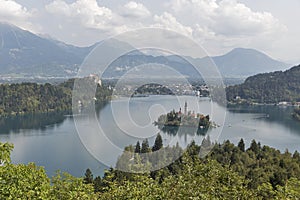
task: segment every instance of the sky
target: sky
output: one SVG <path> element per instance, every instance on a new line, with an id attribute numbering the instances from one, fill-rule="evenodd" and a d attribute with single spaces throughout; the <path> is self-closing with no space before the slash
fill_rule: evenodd
<path id="1" fill-rule="evenodd" d="M 40 0 L 36 1 L 28 0 L 0 0 L 0 21 L 10 23 L 45 37 L 50 37 L 77 46 L 88 46 L 105 39 L 124 32 L 141 28 L 157 27 L 172 30 L 191 38 L 201 45 L 207 52 L 211 56 L 223 54 L 237 47 L 252 48 L 259 50 L 278 60 L 293 64 L 300 64 L 300 22 L 300 0 L 176 0 L 147 0 L 142 1 L 110 0 Z"/>

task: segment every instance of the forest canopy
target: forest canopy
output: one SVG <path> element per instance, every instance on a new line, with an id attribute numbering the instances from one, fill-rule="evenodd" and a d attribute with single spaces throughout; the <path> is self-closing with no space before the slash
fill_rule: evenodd
<path id="1" fill-rule="evenodd" d="M 143 171 L 143 173 L 132 173 L 120 171 L 112 168 L 106 171 L 103 177 L 98 176 L 94 177 L 91 170 L 87 169 L 83 178 L 77 178 L 65 173 L 57 172 L 56 176 L 49 178 L 42 167 L 37 166 L 33 163 L 25 164 L 11 164 L 10 155 L 13 145 L 6 143 L 0 143 L 0 158 L 1 162 L 0 171 L 0 199 L 76 199 L 192 199 L 300 199 L 300 155 L 297 151 L 292 154 L 287 151 L 283 153 L 268 146 L 264 146 L 253 140 L 248 149 L 242 139 L 235 145 L 226 140 L 221 144 L 212 144 L 207 137 L 199 146 L 193 141 L 177 160 L 171 164 L 156 171 Z M 161 139 L 158 135 L 152 148 L 146 140 L 142 142 L 142 148 L 139 143 L 126 147 L 124 151 L 139 154 L 143 151 L 150 152 L 171 147 L 163 147 Z M 201 149 L 212 146 L 210 153 L 204 157 L 200 157 Z M 135 160 L 132 165 L 133 169 L 141 164 L 140 160 Z"/>
<path id="2" fill-rule="evenodd" d="M 300 65 L 299 65 L 283 72 L 281 71 L 260 74 L 247 78 L 244 83 L 240 84 L 241 85 L 230 86 L 226 88 L 227 100 L 231 102 L 240 103 L 277 103 L 285 101 L 288 102 L 300 102 L 300 78 L 299 80 L 300 72 Z"/>
<path id="3" fill-rule="evenodd" d="M 53 85 L 48 83 L 44 84 L 31 83 L 9 84 L 0 84 L 0 116 L 18 115 L 22 114 L 35 113 L 44 113 L 62 111 L 72 111 L 72 91 L 75 79 L 71 79 L 63 83 L 57 85 Z M 108 87 L 104 86 L 97 85 L 95 97 L 97 102 L 109 100 L 112 92 Z"/>

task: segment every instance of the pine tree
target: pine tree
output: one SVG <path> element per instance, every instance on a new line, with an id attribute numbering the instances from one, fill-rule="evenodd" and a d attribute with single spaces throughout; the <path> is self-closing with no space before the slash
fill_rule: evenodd
<path id="1" fill-rule="evenodd" d="M 87 184 L 93 183 L 93 175 L 90 169 L 88 168 L 85 173 L 84 182 Z"/>
<path id="2" fill-rule="evenodd" d="M 259 150 L 259 147 L 255 140 L 253 139 L 250 146 L 249 150 L 251 150 L 256 154 L 258 154 Z"/>
<path id="3" fill-rule="evenodd" d="M 100 192 L 102 187 L 102 181 L 100 176 L 97 176 L 94 180 L 94 191 L 96 192 Z"/>
<path id="4" fill-rule="evenodd" d="M 155 140 L 154 145 L 152 148 L 153 153 L 155 151 L 157 151 L 163 147 L 163 144 L 161 134 L 160 136 L 159 132 Z"/>
<path id="5" fill-rule="evenodd" d="M 148 153 L 150 151 L 149 146 L 148 140 L 146 138 L 142 143 L 141 153 Z"/>
<path id="6" fill-rule="evenodd" d="M 141 149 L 139 141 L 137 141 L 135 148 L 135 153 L 141 153 Z"/>
<path id="7" fill-rule="evenodd" d="M 243 152 L 245 151 L 245 144 L 243 140 L 244 139 L 241 139 L 238 144 L 238 148 Z"/>

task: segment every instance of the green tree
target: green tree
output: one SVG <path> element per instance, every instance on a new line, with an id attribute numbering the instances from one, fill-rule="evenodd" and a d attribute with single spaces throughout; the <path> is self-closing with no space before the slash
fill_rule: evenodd
<path id="1" fill-rule="evenodd" d="M 14 145 L 13 147 L 13 144 L 7 143 L 1 143 L 0 141 L 0 166 L 6 164 L 10 163 L 11 162 L 10 158 L 10 154 L 13 149 Z"/>
<path id="2" fill-rule="evenodd" d="M 259 147 L 255 140 L 253 139 L 251 142 L 249 149 L 250 150 L 252 151 L 257 155 L 259 151 Z"/>
<path id="3" fill-rule="evenodd" d="M 141 149 L 141 153 L 146 153 L 150 152 L 149 143 L 147 139 L 143 140 Z"/>
<path id="4" fill-rule="evenodd" d="M 135 151 L 133 152 L 137 153 L 141 153 L 141 147 L 139 142 L 138 140 L 135 147 Z"/>
<path id="5" fill-rule="evenodd" d="M 100 176 L 97 176 L 94 180 L 93 182 L 94 186 L 94 191 L 96 192 L 100 192 L 102 187 L 102 180 Z"/>
<path id="6" fill-rule="evenodd" d="M 27 165 L 21 164 L 15 165 L 11 164 L 7 164 L 0 167 L 0 199 L 48 199 L 50 194 L 50 181 L 46 174 L 44 169 L 41 167 L 37 167 L 34 163 L 30 163 Z"/>
<path id="7" fill-rule="evenodd" d="M 154 145 L 152 148 L 153 153 L 155 151 L 157 151 L 163 147 L 163 143 L 161 135 L 160 136 L 159 132 L 155 140 Z"/>
<path id="8" fill-rule="evenodd" d="M 84 182 L 87 184 L 93 183 L 93 175 L 90 169 L 88 168 L 85 173 Z"/>
<path id="9" fill-rule="evenodd" d="M 50 192 L 50 199 L 57 199 L 68 200 L 66 199 L 74 200 L 81 199 L 92 200 L 97 199 L 97 195 L 94 193 L 94 189 L 92 185 L 90 184 L 85 184 L 82 178 L 78 178 L 74 177 L 67 173 L 62 173 L 62 174 L 58 171 L 54 177 L 52 179 L 52 186 Z"/>
<path id="10" fill-rule="evenodd" d="M 241 137 L 241 139 L 238 144 L 238 148 L 243 152 L 245 151 L 245 144 L 243 139 Z"/>

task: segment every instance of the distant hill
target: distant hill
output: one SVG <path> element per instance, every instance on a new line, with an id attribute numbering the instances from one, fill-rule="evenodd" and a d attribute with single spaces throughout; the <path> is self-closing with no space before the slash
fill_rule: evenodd
<path id="1" fill-rule="evenodd" d="M 270 72 L 275 71 L 287 69 L 289 65 L 285 63 L 277 61 L 271 58 L 265 54 L 253 49 L 237 48 L 224 55 L 220 56 L 212 57 L 215 63 L 223 75 L 224 76 L 229 76 L 233 77 L 240 76 L 247 76 L 254 75 L 260 73 Z"/>
<path id="2" fill-rule="evenodd" d="M 67 45 L 61 42 L 41 37 L 12 25 L 3 23 L 0 23 L 0 74 L 24 74 L 31 75 L 52 76 L 56 76 L 60 77 L 65 76 L 74 76 L 76 73 L 76 67 L 81 64 L 83 59 L 91 49 L 90 47 L 84 48 L 76 47 L 71 45 Z"/>
<path id="3" fill-rule="evenodd" d="M 39 36 L 28 31 L 23 30 L 15 26 L 4 23 L 0 23 L 0 75 L 24 76 L 27 77 L 34 76 L 51 77 L 72 77 L 76 75 L 79 67 L 85 58 L 97 44 L 89 47 L 78 47 L 66 44 L 62 42 Z M 251 49 L 246 49 L 238 48 L 222 56 L 212 57 L 212 59 L 216 64 L 224 77 L 244 77 L 259 73 L 272 71 L 286 69 L 287 64 L 277 61 L 258 51 Z M 187 62 L 179 56 L 174 55 L 170 56 L 158 56 L 146 55 L 138 51 L 136 53 L 122 56 L 111 64 L 110 69 L 104 74 L 108 77 L 120 77 L 129 70 L 139 64 L 152 63 L 162 64 L 170 66 L 180 73 L 189 77 L 195 76 L 195 69 Z M 121 49 L 128 44 L 120 41 L 116 41 L 111 49 Z M 197 62 L 205 64 L 209 58 L 195 58 Z"/>
<path id="4" fill-rule="evenodd" d="M 226 88 L 227 100 L 241 103 L 243 102 L 248 103 L 256 102 L 254 103 L 276 103 L 284 101 L 293 102 L 300 102 L 300 65 L 299 65 L 283 72 L 279 71 L 268 73 L 260 74 L 247 78 L 243 84 L 238 85 L 234 86 L 230 86 Z"/>

